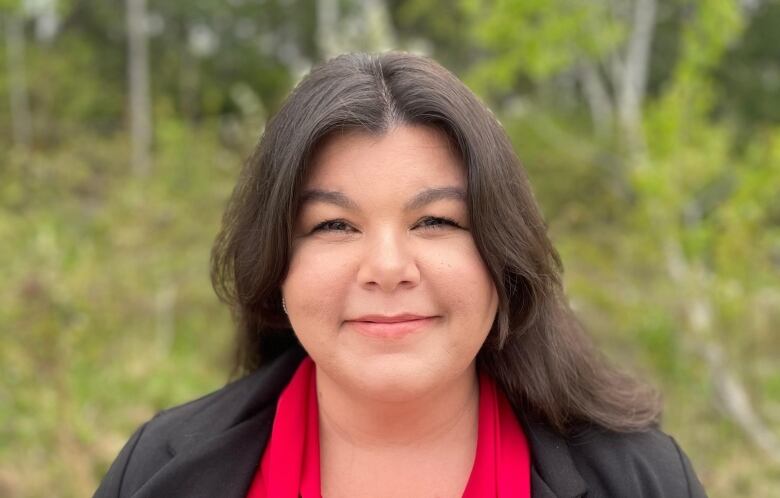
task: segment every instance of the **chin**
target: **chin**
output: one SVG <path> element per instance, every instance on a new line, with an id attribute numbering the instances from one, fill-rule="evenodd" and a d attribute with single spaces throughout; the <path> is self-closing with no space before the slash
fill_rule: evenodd
<path id="1" fill-rule="evenodd" d="M 437 372 L 431 368 L 430 363 L 426 365 L 412 359 L 402 359 L 396 358 L 393 362 L 389 357 L 386 361 L 374 359 L 371 365 L 361 369 L 353 375 L 352 379 L 356 389 L 366 396 L 379 401 L 394 402 L 401 402 L 413 400 L 433 391 L 452 380 L 443 372 Z"/>

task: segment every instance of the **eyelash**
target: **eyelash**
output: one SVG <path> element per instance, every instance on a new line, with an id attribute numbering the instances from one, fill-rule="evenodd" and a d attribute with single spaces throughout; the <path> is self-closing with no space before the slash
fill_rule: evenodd
<path id="1" fill-rule="evenodd" d="M 453 219 L 445 217 L 437 217 L 429 216 L 422 219 L 418 224 L 430 221 L 443 222 L 435 225 L 425 225 L 425 228 L 430 228 L 436 230 L 440 230 L 447 226 L 451 226 L 455 228 L 461 228 Z M 330 231 L 342 231 L 340 230 L 326 228 L 330 224 L 338 223 L 348 225 L 346 221 L 339 219 L 335 219 L 333 220 L 327 220 L 322 222 L 315 226 L 312 232 L 323 231 L 329 232 Z"/>

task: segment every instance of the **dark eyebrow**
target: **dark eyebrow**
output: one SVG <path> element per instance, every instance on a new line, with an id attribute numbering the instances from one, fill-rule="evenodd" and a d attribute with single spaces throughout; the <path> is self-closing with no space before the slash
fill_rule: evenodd
<path id="1" fill-rule="evenodd" d="M 458 200 L 465 203 L 466 199 L 466 192 L 462 189 L 458 187 L 439 187 L 435 188 L 430 188 L 419 192 L 405 204 L 404 209 L 406 211 L 411 211 L 422 207 L 436 201 L 446 199 Z"/>
<path id="2" fill-rule="evenodd" d="M 330 191 L 319 189 L 311 189 L 304 191 L 301 197 L 301 206 L 311 202 L 320 202 L 337 205 L 338 206 L 348 210 L 355 211 L 359 210 L 359 209 L 356 203 L 344 194 L 338 191 Z"/>
<path id="3" fill-rule="evenodd" d="M 448 199 L 458 200 L 464 202 L 466 201 L 466 192 L 460 187 L 443 187 L 429 188 L 419 192 L 404 205 L 404 211 L 412 211 L 439 200 Z M 358 205 L 351 199 L 343 193 L 338 191 L 331 191 L 319 189 L 309 189 L 302 194 L 301 201 L 301 205 L 311 202 L 322 202 L 336 205 L 345 209 L 353 211 L 359 211 Z"/>

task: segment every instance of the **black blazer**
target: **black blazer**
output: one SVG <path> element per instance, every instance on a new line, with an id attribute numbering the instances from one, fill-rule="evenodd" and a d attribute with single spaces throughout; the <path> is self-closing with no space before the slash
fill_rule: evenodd
<path id="1" fill-rule="evenodd" d="M 138 428 L 116 458 L 96 492 L 95 498 L 122 497 L 201 497 L 245 498 L 270 434 L 277 398 L 290 379 L 305 353 L 299 348 L 294 348 L 263 368 L 204 397 L 161 412 Z M 520 414 L 519 418 L 530 444 L 532 459 L 532 496 L 536 498 L 573 497 L 666 498 L 706 496 L 690 462 L 673 438 L 656 429 L 641 433 L 621 434 L 593 428 L 585 429 L 574 438 L 563 439 L 541 423 L 530 420 Z"/>

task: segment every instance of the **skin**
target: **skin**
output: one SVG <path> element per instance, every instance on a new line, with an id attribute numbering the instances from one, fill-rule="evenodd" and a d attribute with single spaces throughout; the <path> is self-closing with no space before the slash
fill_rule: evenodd
<path id="1" fill-rule="evenodd" d="M 331 138 L 318 151 L 303 191 L 306 199 L 296 217 L 290 267 L 282 288 L 291 324 L 299 340 L 315 362 L 319 405 L 322 492 L 324 497 L 460 496 L 468 480 L 476 448 L 479 396 L 475 358 L 494 321 L 498 303 L 497 290 L 479 254 L 468 226 L 465 167 L 443 134 L 432 127 L 400 125 L 380 136 L 351 131 Z M 349 321 L 367 314 L 393 315 L 407 313 L 433 317 L 424 327 L 409 335 L 380 338 L 364 335 Z M 464 197 L 450 195 L 409 208 L 408 204 L 418 193 L 431 188 L 449 188 L 448 193 L 460 191 Z M 306 195 L 313 191 L 340 192 L 350 205 L 336 205 L 329 196 Z"/>

